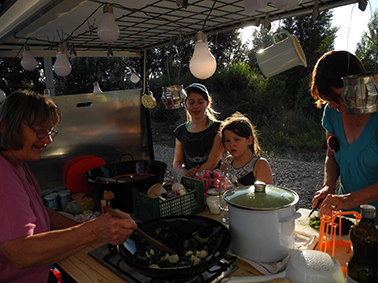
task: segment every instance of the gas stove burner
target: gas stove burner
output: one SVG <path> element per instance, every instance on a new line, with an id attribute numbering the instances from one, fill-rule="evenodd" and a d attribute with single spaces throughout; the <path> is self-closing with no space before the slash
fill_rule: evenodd
<path id="1" fill-rule="evenodd" d="M 161 279 L 151 278 L 137 272 L 130 267 L 124 262 L 116 249 L 112 249 L 107 245 L 103 245 L 98 248 L 88 252 L 90 256 L 124 280 L 130 283 L 212 283 L 219 282 L 223 278 L 229 275 L 239 267 L 233 263 L 236 259 L 236 257 L 229 259 L 222 259 L 208 271 L 194 277 L 177 280 L 171 282 L 165 281 Z"/>

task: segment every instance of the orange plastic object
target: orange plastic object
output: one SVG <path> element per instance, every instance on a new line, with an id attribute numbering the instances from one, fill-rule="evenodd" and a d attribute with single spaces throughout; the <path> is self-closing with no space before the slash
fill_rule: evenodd
<path id="1" fill-rule="evenodd" d="M 356 218 L 356 223 L 360 222 L 361 216 L 358 212 L 350 211 L 333 211 L 331 216 L 323 215 L 321 219 L 321 223 L 319 231 L 319 239 L 318 243 L 317 250 L 325 252 L 336 258 L 339 262 L 342 268 L 344 274 L 346 277 L 347 269 L 346 265 L 350 258 L 352 254 L 351 248 L 351 244 L 349 240 L 342 240 L 342 236 L 341 231 L 342 221 L 341 217 L 344 215 L 352 215 Z M 337 237 L 336 229 L 339 229 L 339 234 Z M 337 219 L 339 220 L 337 224 Z"/>
<path id="2" fill-rule="evenodd" d="M 82 160 L 92 157 L 97 157 L 94 155 L 83 155 L 74 158 L 66 162 L 63 168 L 63 183 L 65 188 L 67 188 L 67 178 L 69 169 L 76 163 Z"/>
<path id="3" fill-rule="evenodd" d="M 78 193 L 84 193 L 90 197 L 94 197 L 94 196 L 87 181 L 84 176 L 86 172 L 94 168 L 101 166 L 106 165 L 106 163 L 102 158 L 96 157 L 90 157 L 79 161 L 72 165 L 68 171 L 67 178 L 67 189 L 71 191 L 71 195 Z"/>

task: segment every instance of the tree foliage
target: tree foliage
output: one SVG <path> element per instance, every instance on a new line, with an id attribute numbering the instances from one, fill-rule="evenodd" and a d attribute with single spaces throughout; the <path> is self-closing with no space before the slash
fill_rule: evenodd
<path id="1" fill-rule="evenodd" d="M 364 64 L 367 71 L 373 73 L 377 73 L 378 61 L 378 11 L 376 10 L 368 24 L 368 31 L 362 35 L 361 42 L 357 43 L 356 54 L 361 60 Z"/>
<path id="2" fill-rule="evenodd" d="M 0 78 L 2 78 L 9 89 L 12 92 L 18 89 L 29 89 L 38 92 L 42 93 L 46 87 L 46 85 L 43 74 L 44 74 L 42 58 L 36 58 L 38 63 L 37 68 L 33 71 L 28 71 L 24 70 L 20 64 L 22 58 L 0 58 Z"/>
<path id="3" fill-rule="evenodd" d="M 132 83 L 124 77 L 127 75 L 127 69 L 124 62 L 118 58 L 108 57 L 110 58 L 97 58 L 77 57 L 70 59 L 72 67 L 71 73 L 66 77 L 55 76 L 55 86 L 57 95 L 64 95 L 86 93 L 91 93 L 93 90 L 93 86 L 94 82 L 98 82 L 101 89 L 104 91 L 120 90 L 134 87 Z"/>

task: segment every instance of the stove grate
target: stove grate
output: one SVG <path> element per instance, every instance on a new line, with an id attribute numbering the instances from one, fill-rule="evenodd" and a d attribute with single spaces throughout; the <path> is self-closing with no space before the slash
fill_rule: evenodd
<path id="1" fill-rule="evenodd" d="M 124 280 L 130 283 L 168 283 L 168 282 L 158 279 L 151 278 L 137 272 L 128 266 L 122 259 L 117 250 L 108 245 L 104 245 L 93 250 L 88 252 L 89 255 L 118 276 Z M 223 278 L 229 275 L 239 267 L 233 263 L 237 258 L 232 258 L 230 259 L 221 259 L 216 265 L 211 268 L 209 272 L 205 272 L 193 278 L 187 279 L 184 281 L 177 281 L 172 283 L 182 283 L 186 282 L 195 283 L 214 283 L 219 281 Z"/>

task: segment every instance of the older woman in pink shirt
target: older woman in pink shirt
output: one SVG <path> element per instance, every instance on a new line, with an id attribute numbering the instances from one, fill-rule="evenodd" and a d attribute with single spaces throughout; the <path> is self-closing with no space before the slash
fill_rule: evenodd
<path id="1" fill-rule="evenodd" d="M 26 91 L 16 91 L 8 96 L 3 102 L 0 109 L 0 231 L 0 282 L 48 282 L 49 272 L 49 266 L 60 261 L 95 242 L 105 242 L 115 245 L 123 243 L 137 226 L 129 215 L 121 212 L 126 219 L 118 219 L 105 214 L 94 220 L 81 224 L 73 221 L 48 208 L 44 207 L 41 196 L 40 187 L 25 161 L 31 161 L 40 159 L 43 149 L 52 142 L 53 137 L 58 133 L 52 128 L 60 123 L 61 115 L 53 101 L 41 95 Z"/>

